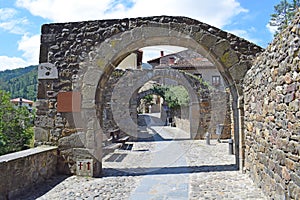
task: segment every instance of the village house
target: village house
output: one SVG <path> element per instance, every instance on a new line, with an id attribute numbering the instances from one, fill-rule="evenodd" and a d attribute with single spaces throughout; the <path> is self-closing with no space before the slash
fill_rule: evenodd
<path id="1" fill-rule="evenodd" d="M 27 107 L 27 108 L 30 112 L 32 111 L 34 102 L 30 100 L 19 97 L 17 98 L 11 99 L 10 102 L 14 104 L 16 106 L 21 106 L 19 107 L 23 106 Z"/>
<path id="2" fill-rule="evenodd" d="M 157 58 L 147 61 L 155 68 L 170 67 L 174 69 L 181 70 L 188 73 L 193 74 L 201 78 L 206 82 L 213 87 L 218 90 L 224 91 L 226 86 L 225 85 L 221 75 L 215 65 L 206 58 L 199 54 L 191 50 L 185 50 L 176 53 L 165 55 L 163 51 L 161 51 L 161 56 Z M 172 84 L 170 80 L 167 80 Z M 175 84 L 177 83 L 172 83 Z"/>

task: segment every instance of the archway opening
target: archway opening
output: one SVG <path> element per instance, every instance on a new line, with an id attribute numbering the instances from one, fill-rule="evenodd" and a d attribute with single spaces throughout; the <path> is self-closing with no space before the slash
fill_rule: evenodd
<path id="1" fill-rule="evenodd" d="M 102 84 L 106 87 L 101 87 L 100 80 L 98 88 L 98 97 L 107 97 L 110 95 L 104 94 L 107 88 L 120 84 L 123 89 L 130 90 L 129 85 L 139 85 L 139 87 L 133 87 L 134 89 L 131 96 L 126 100 L 128 101 L 123 108 L 129 110 L 127 117 L 130 117 L 132 121 L 138 125 L 138 112 L 137 108 L 139 103 L 137 95 L 144 91 L 140 88 L 144 88 L 149 82 L 153 84 L 153 81 L 162 85 L 178 85 L 178 80 L 181 78 L 175 75 L 157 73 L 161 75 L 151 75 L 155 70 L 174 71 L 184 74 L 187 74 L 211 90 L 206 92 L 206 95 L 213 98 L 213 102 L 208 102 L 214 105 L 209 111 L 203 111 L 213 113 L 213 118 L 211 122 L 203 121 L 201 122 L 203 123 L 207 122 L 205 131 L 212 133 L 214 139 L 220 136 L 216 134 L 217 125 L 227 123 L 225 129 L 223 125 L 223 132 L 227 132 L 227 136 L 222 135 L 222 137 L 227 139 L 232 137 L 231 129 L 233 125 L 231 122 L 231 112 L 229 104 L 229 98 L 227 86 L 217 68 L 205 57 L 191 50 L 185 49 L 185 50 L 174 53 L 165 58 L 165 55 L 159 57 L 159 59 L 164 59 L 168 61 L 164 64 L 159 60 L 159 65 L 151 65 L 152 68 L 143 69 L 143 66 L 130 67 L 126 68 L 117 65 L 115 70 L 112 71 L 110 75 L 102 76 L 106 78 L 109 77 L 106 84 Z M 126 134 L 122 136 L 133 136 L 137 142 L 146 142 L 145 137 L 141 136 L 128 134 L 132 129 L 130 131 L 120 128 L 119 122 L 120 118 L 117 119 L 111 114 L 113 120 L 116 126 L 112 129 L 117 129 Z M 109 108 L 117 98 L 121 98 L 118 90 L 116 93 L 116 88 L 110 88 L 111 96 L 107 99 Z M 194 85 L 191 82 L 187 81 L 185 83 L 189 85 L 192 89 L 186 92 L 196 96 L 197 90 L 193 91 L 193 88 L 200 86 Z M 98 110 L 101 119 L 107 115 L 107 110 Z M 106 156 L 104 162 L 110 162 L 111 158 Z M 196 121 L 192 121 L 189 116 L 188 121 L 190 123 L 199 123 Z M 202 133 L 201 137 L 197 139 L 204 139 L 204 134 Z M 126 81 L 121 82 L 125 79 L 131 81 L 126 84 Z M 196 139 L 192 136 L 184 139 Z M 198 104 L 206 104 L 207 102 L 202 101 Z M 117 159 L 120 158 L 112 154 L 111 156 Z M 189 107 L 188 111 L 193 110 L 194 107 Z M 105 137 L 109 137 L 112 135 L 106 133 Z M 152 59 L 149 63 L 158 62 Z M 156 129 L 152 127 L 152 130 L 157 134 Z M 224 96 L 226 100 L 225 103 L 218 100 L 224 100 Z M 112 77 L 117 78 L 117 80 L 112 81 Z M 103 100 L 99 100 L 99 101 L 103 106 Z M 126 59 L 125 60 L 132 56 L 132 52 Z M 204 76 L 208 81 L 203 81 Z M 120 63 L 126 63 L 122 59 Z M 127 73 L 132 74 L 126 77 Z M 123 153 L 116 153 L 120 156 Z M 113 108 L 111 107 L 111 112 L 113 113 Z M 109 166 L 104 165 L 104 168 L 109 167 Z M 128 151 L 128 145 L 125 147 Z M 136 73 L 140 75 L 132 75 Z M 191 104 L 189 100 L 187 104 Z M 127 122 L 125 126 L 129 126 Z M 162 136 L 159 140 L 163 140 Z M 118 169 L 117 165 L 113 165 Z M 174 89 L 179 91 L 179 88 Z M 121 160 L 126 158 L 124 156 Z M 197 61 L 199 66 L 196 65 Z M 142 82 L 141 79 L 145 79 Z M 132 145 L 129 149 L 132 149 Z M 124 95 L 122 92 L 121 96 Z M 185 77 L 180 77 L 185 79 Z M 218 117 L 221 119 L 216 119 Z M 142 138 L 142 140 L 137 140 Z"/>

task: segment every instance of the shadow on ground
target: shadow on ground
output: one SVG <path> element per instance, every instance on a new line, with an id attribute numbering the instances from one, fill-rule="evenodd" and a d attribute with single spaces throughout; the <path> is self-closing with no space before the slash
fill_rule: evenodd
<path id="1" fill-rule="evenodd" d="M 147 127 L 139 127 L 140 131 L 139 130 L 138 138 L 132 139 L 133 142 L 153 142 L 170 141 L 175 141 L 192 140 L 189 138 L 176 138 L 168 139 L 164 138 L 154 129 L 149 126 Z M 150 129 L 151 133 L 150 135 L 149 131 Z"/>
<path id="2" fill-rule="evenodd" d="M 212 172 L 233 171 L 237 171 L 238 169 L 237 165 L 233 164 L 229 164 L 231 165 L 218 165 L 190 166 L 172 167 L 150 168 L 126 168 L 122 169 L 114 168 L 104 168 L 103 171 L 103 177 L 107 177 L 126 176 L 134 176 L 155 175 L 169 175 L 195 173 L 208 172 Z"/>
<path id="3" fill-rule="evenodd" d="M 57 185 L 62 182 L 70 176 L 66 175 L 55 175 L 41 183 L 35 185 L 29 189 L 25 192 L 21 194 L 16 197 L 13 198 L 15 199 L 22 200 L 26 200 L 37 199 L 37 198 L 42 196 L 51 190 Z"/>

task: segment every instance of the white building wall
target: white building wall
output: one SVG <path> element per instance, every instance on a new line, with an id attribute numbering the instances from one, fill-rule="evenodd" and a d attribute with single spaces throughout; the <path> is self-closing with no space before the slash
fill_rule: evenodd
<path id="1" fill-rule="evenodd" d="M 118 66 L 117 69 L 137 69 L 137 54 L 133 53 L 132 53 L 124 59 Z"/>

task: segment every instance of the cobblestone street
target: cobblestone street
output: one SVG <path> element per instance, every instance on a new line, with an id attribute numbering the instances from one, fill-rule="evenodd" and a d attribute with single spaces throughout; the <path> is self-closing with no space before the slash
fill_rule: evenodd
<path id="1" fill-rule="evenodd" d="M 188 140 L 189 136 L 175 127 L 158 126 L 160 123 L 153 118 L 146 118 L 148 126 L 141 128 L 140 139 L 137 141 L 128 142 L 123 149 L 119 149 L 113 153 L 109 154 L 103 158 L 103 178 L 98 178 L 76 177 L 78 176 L 65 177 L 59 176 L 55 177 L 26 195 L 22 196 L 22 199 L 111 199 L 130 199 L 134 200 L 145 199 L 213 199 L 267 199 L 263 194 L 260 189 L 256 187 L 247 175 L 235 170 L 235 156 L 228 154 L 228 143 L 219 143 L 215 140 L 211 140 L 211 145 L 206 145 L 205 141 L 199 140 Z"/>

